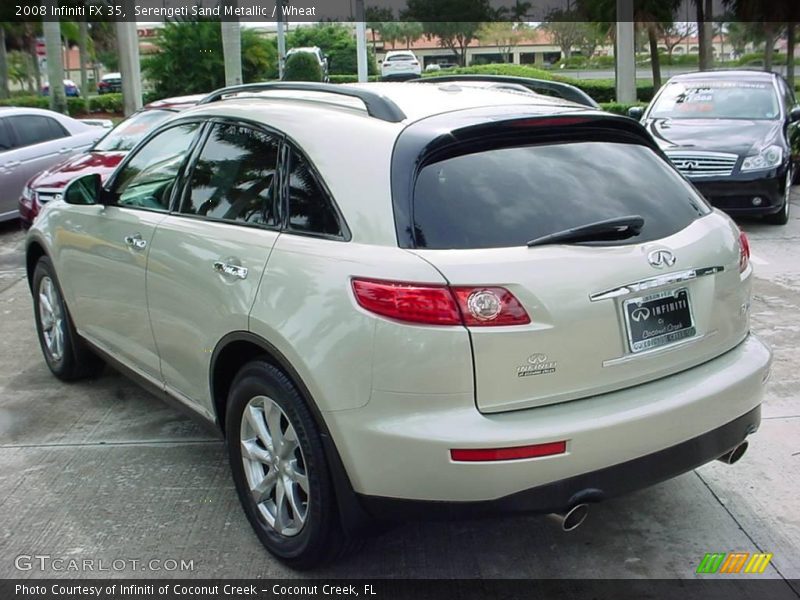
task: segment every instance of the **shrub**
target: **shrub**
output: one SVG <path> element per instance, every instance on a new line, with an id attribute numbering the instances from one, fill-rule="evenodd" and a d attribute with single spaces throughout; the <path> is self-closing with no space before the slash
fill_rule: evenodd
<path id="1" fill-rule="evenodd" d="M 284 73 L 284 80 L 289 81 L 301 81 L 322 82 L 322 73 L 321 68 L 317 59 L 314 55 L 308 52 L 298 52 L 288 57 L 286 61 Z"/>
<path id="2" fill-rule="evenodd" d="M 644 107 L 648 105 L 642 102 L 630 103 L 606 102 L 599 104 L 604 111 L 620 115 L 627 116 L 628 112 L 628 109 L 638 106 Z"/>
<path id="3" fill-rule="evenodd" d="M 432 76 L 458 74 L 477 74 L 494 75 L 526 77 L 539 79 L 552 80 L 553 76 L 549 73 L 541 69 L 525 65 L 519 65 L 504 63 L 502 64 L 478 65 L 467 67 L 459 67 L 438 71 L 424 72 L 422 76 Z"/>
<path id="4" fill-rule="evenodd" d="M 112 93 L 91 97 L 89 100 L 89 112 L 123 113 L 123 102 L 121 93 Z"/>
<path id="5" fill-rule="evenodd" d="M 49 100 L 47 97 L 32 95 L 26 95 L 22 96 L 18 96 L 8 99 L 0 100 L 0 106 L 6 106 L 27 107 L 47 109 L 49 108 Z"/>

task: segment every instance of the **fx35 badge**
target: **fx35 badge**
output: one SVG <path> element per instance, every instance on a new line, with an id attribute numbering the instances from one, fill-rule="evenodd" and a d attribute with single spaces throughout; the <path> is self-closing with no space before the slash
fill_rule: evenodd
<path id="1" fill-rule="evenodd" d="M 550 360 L 546 354 L 538 353 L 530 355 L 527 359 L 526 364 L 517 367 L 517 376 L 522 377 L 547 374 L 555 372 L 557 367 L 557 362 Z"/>

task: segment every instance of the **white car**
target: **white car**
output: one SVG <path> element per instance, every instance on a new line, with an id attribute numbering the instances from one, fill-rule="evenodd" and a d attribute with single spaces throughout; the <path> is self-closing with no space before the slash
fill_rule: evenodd
<path id="1" fill-rule="evenodd" d="M 386 80 L 391 79 L 399 79 L 403 78 L 408 79 L 421 76 L 421 66 L 419 61 L 412 51 L 388 51 L 381 64 L 381 77 Z"/>
<path id="2" fill-rule="evenodd" d="M 148 134 L 102 185 L 97 174 L 77 179 L 38 216 L 27 236 L 26 257 L 38 335 L 46 363 L 57 377 L 71 380 L 97 371 L 101 357 L 223 430 L 240 503 L 260 540 L 279 559 L 296 568 L 309 568 L 336 555 L 377 519 L 448 516 L 498 510 L 558 512 L 566 530 L 581 524 L 589 504 L 662 481 L 718 458 L 733 464 L 760 423 L 760 405 L 771 362 L 771 351 L 750 332 L 751 267 L 746 237 L 727 215 L 712 209 L 666 158 L 644 128 L 634 120 L 545 96 L 440 84 L 379 83 L 341 86 L 282 82 L 238 86 L 217 91 Z"/>

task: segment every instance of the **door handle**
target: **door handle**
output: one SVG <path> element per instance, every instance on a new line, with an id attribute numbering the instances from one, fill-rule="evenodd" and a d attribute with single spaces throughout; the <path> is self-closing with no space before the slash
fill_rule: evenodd
<path id="1" fill-rule="evenodd" d="M 125 236 L 124 241 L 126 245 L 135 250 L 143 250 L 147 245 L 147 241 L 142 238 L 141 234 L 137 233 L 133 235 Z"/>
<path id="2" fill-rule="evenodd" d="M 63 154 L 68 153 L 72 151 L 72 148 L 60 148 L 58 151 L 59 154 Z"/>
<path id="3" fill-rule="evenodd" d="M 246 279 L 249 270 L 245 267 L 220 261 L 215 261 L 213 264 L 213 270 L 224 276 L 234 277 L 242 280 Z"/>
<path id="4" fill-rule="evenodd" d="M 21 161 L 12 161 L 5 163 L 3 166 L 7 169 L 12 169 L 17 167 L 21 165 Z"/>

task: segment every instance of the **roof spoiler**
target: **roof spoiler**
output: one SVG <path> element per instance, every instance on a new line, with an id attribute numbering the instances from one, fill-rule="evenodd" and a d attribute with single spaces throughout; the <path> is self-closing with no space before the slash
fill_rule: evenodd
<path id="1" fill-rule="evenodd" d="M 547 95 L 555 95 L 563 99 L 593 108 L 599 108 L 598 103 L 585 92 L 575 86 L 566 83 L 532 78 L 509 76 L 473 74 L 464 74 L 462 75 L 448 75 L 428 77 L 422 77 L 411 80 L 417 83 L 432 83 L 480 81 L 502 84 L 513 84 L 522 86 L 536 93 L 550 93 Z"/>

